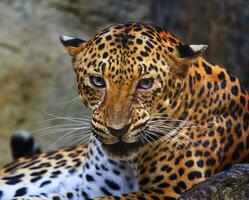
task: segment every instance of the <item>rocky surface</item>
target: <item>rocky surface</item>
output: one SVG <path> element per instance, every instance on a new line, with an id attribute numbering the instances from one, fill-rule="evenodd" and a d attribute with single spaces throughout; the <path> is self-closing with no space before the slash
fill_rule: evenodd
<path id="1" fill-rule="evenodd" d="M 214 176 L 209 178 L 205 181 L 196 185 L 192 188 L 181 195 L 180 200 L 249 200 L 249 164 L 240 164 L 232 166 L 229 170 L 217 174 Z"/>

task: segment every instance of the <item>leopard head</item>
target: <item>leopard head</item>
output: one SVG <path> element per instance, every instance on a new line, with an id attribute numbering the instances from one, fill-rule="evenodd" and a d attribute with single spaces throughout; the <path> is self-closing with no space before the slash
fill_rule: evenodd
<path id="1" fill-rule="evenodd" d="M 77 82 L 78 92 L 82 100 L 85 104 L 92 112 L 92 123 L 91 121 L 93 135 L 100 141 L 107 152 L 115 156 L 122 158 L 126 158 L 137 152 L 140 147 L 149 143 L 150 139 L 154 135 L 147 132 L 151 124 L 158 115 L 178 117 L 182 114 L 182 95 L 185 77 L 188 72 L 189 65 L 193 63 L 195 59 L 203 53 L 207 46 L 205 45 L 185 45 L 178 39 L 168 32 L 156 26 L 139 23 L 129 23 L 109 27 L 98 33 L 91 39 L 88 42 L 78 38 L 73 38 L 65 36 L 60 37 L 62 43 L 68 52 L 72 56 L 73 68 L 77 77 Z"/>

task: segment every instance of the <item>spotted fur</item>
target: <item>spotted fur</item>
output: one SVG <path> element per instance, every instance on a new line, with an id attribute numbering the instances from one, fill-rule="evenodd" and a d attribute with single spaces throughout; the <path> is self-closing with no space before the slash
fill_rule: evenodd
<path id="1" fill-rule="evenodd" d="M 237 78 L 225 69 L 206 61 L 201 55 L 205 51 L 206 45 L 186 45 L 170 33 L 156 26 L 138 23 L 129 23 L 110 27 L 98 33 L 89 41 L 62 36 L 61 41 L 72 58 L 74 70 L 76 74 L 78 92 L 83 102 L 92 112 L 92 140 L 87 147 L 81 146 L 70 149 L 61 149 L 57 151 L 39 155 L 32 158 L 22 158 L 4 168 L 4 175 L 0 179 L 0 199 L 9 199 L 13 197 L 20 199 L 85 199 L 130 200 L 170 200 L 178 198 L 180 194 L 187 189 L 235 163 L 247 162 L 249 145 L 249 96 Z"/>

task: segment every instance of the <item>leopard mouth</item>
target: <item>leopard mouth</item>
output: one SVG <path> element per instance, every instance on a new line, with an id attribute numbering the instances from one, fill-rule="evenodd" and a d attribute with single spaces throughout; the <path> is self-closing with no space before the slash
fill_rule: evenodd
<path id="1" fill-rule="evenodd" d="M 126 158 L 131 156 L 138 152 L 138 149 L 144 145 L 140 139 L 140 138 L 135 139 L 131 141 L 132 140 L 127 140 L 127 138 L 119 138 L 115 137 L 106 139 L 100 134 L 99 134 L 94 130 L 92 130 L 94 136 L 101 144 L 103 148 L 106 152 L 108 155 L 119 158 L 120 159 L 126 159 Z"/>
<path id="2" fill-rule="evenodd" d="M 137 151 L 141 145 L 141 142 L 138 142 L 128 143 L 121 140 L 113 144 L 106 144 L 102 143 L 103 148 L 107 151 L 107 153 L 111 154 L 113 156 L 123 157 L 127 157 L 131 155 Z"/>

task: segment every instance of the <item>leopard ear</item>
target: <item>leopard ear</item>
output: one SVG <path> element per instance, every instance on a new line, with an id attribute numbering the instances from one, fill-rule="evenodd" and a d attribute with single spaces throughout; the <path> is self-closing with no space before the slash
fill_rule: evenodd
<path id="1" fill-rule="evenodd" d="M 203 44 L 199 45 L 182 45 L 176 46 L 176 49 L 178 53 L 178 58 L 183 61 L 190 61 L 198 57 L 203 54 L 206 49 L 207 49 L 208 45 L 204 45 Z"/>
<path id="2" fill-rule="evenodd" d="M 173 71 L 182 78 L 186 76 L 189 69 L 189 66 L 195 62 L 196 58 L 197 58 L 204 53 L 203 52 L 207 49 L 207 45 L 199 44 L 201 45 L 190 45 L 182 44 L 184 45 L 180 45 L 170 48 L 174 50 L 171 50 L 169 55 L 173 62 L 171 63 Z"/>
<path id="3" fill-rule="evenodd" d="M 189 69 L 189 67 L 196 59 L 197 58 L 202 55 L 207 48 L 209 46 L 205 45 L 202 45 L 183 45 L 175 46 L 175 52 L 173 49 L 171 56 L 172 60 L 174 60 L 173 69 L 177 75 L 178 74 L 181 77 L 185 77 Z"/>
<path id="4" fill-rule="evenodd" d="M 62 35 L 59 37 L 61 42 L 67 51 L 69 55 L 74 56 L 75 56 L 83 49 L 84 45 L 87 42 L 83 40 L 82 39 L 69 37 L 69 36 Z"/>

